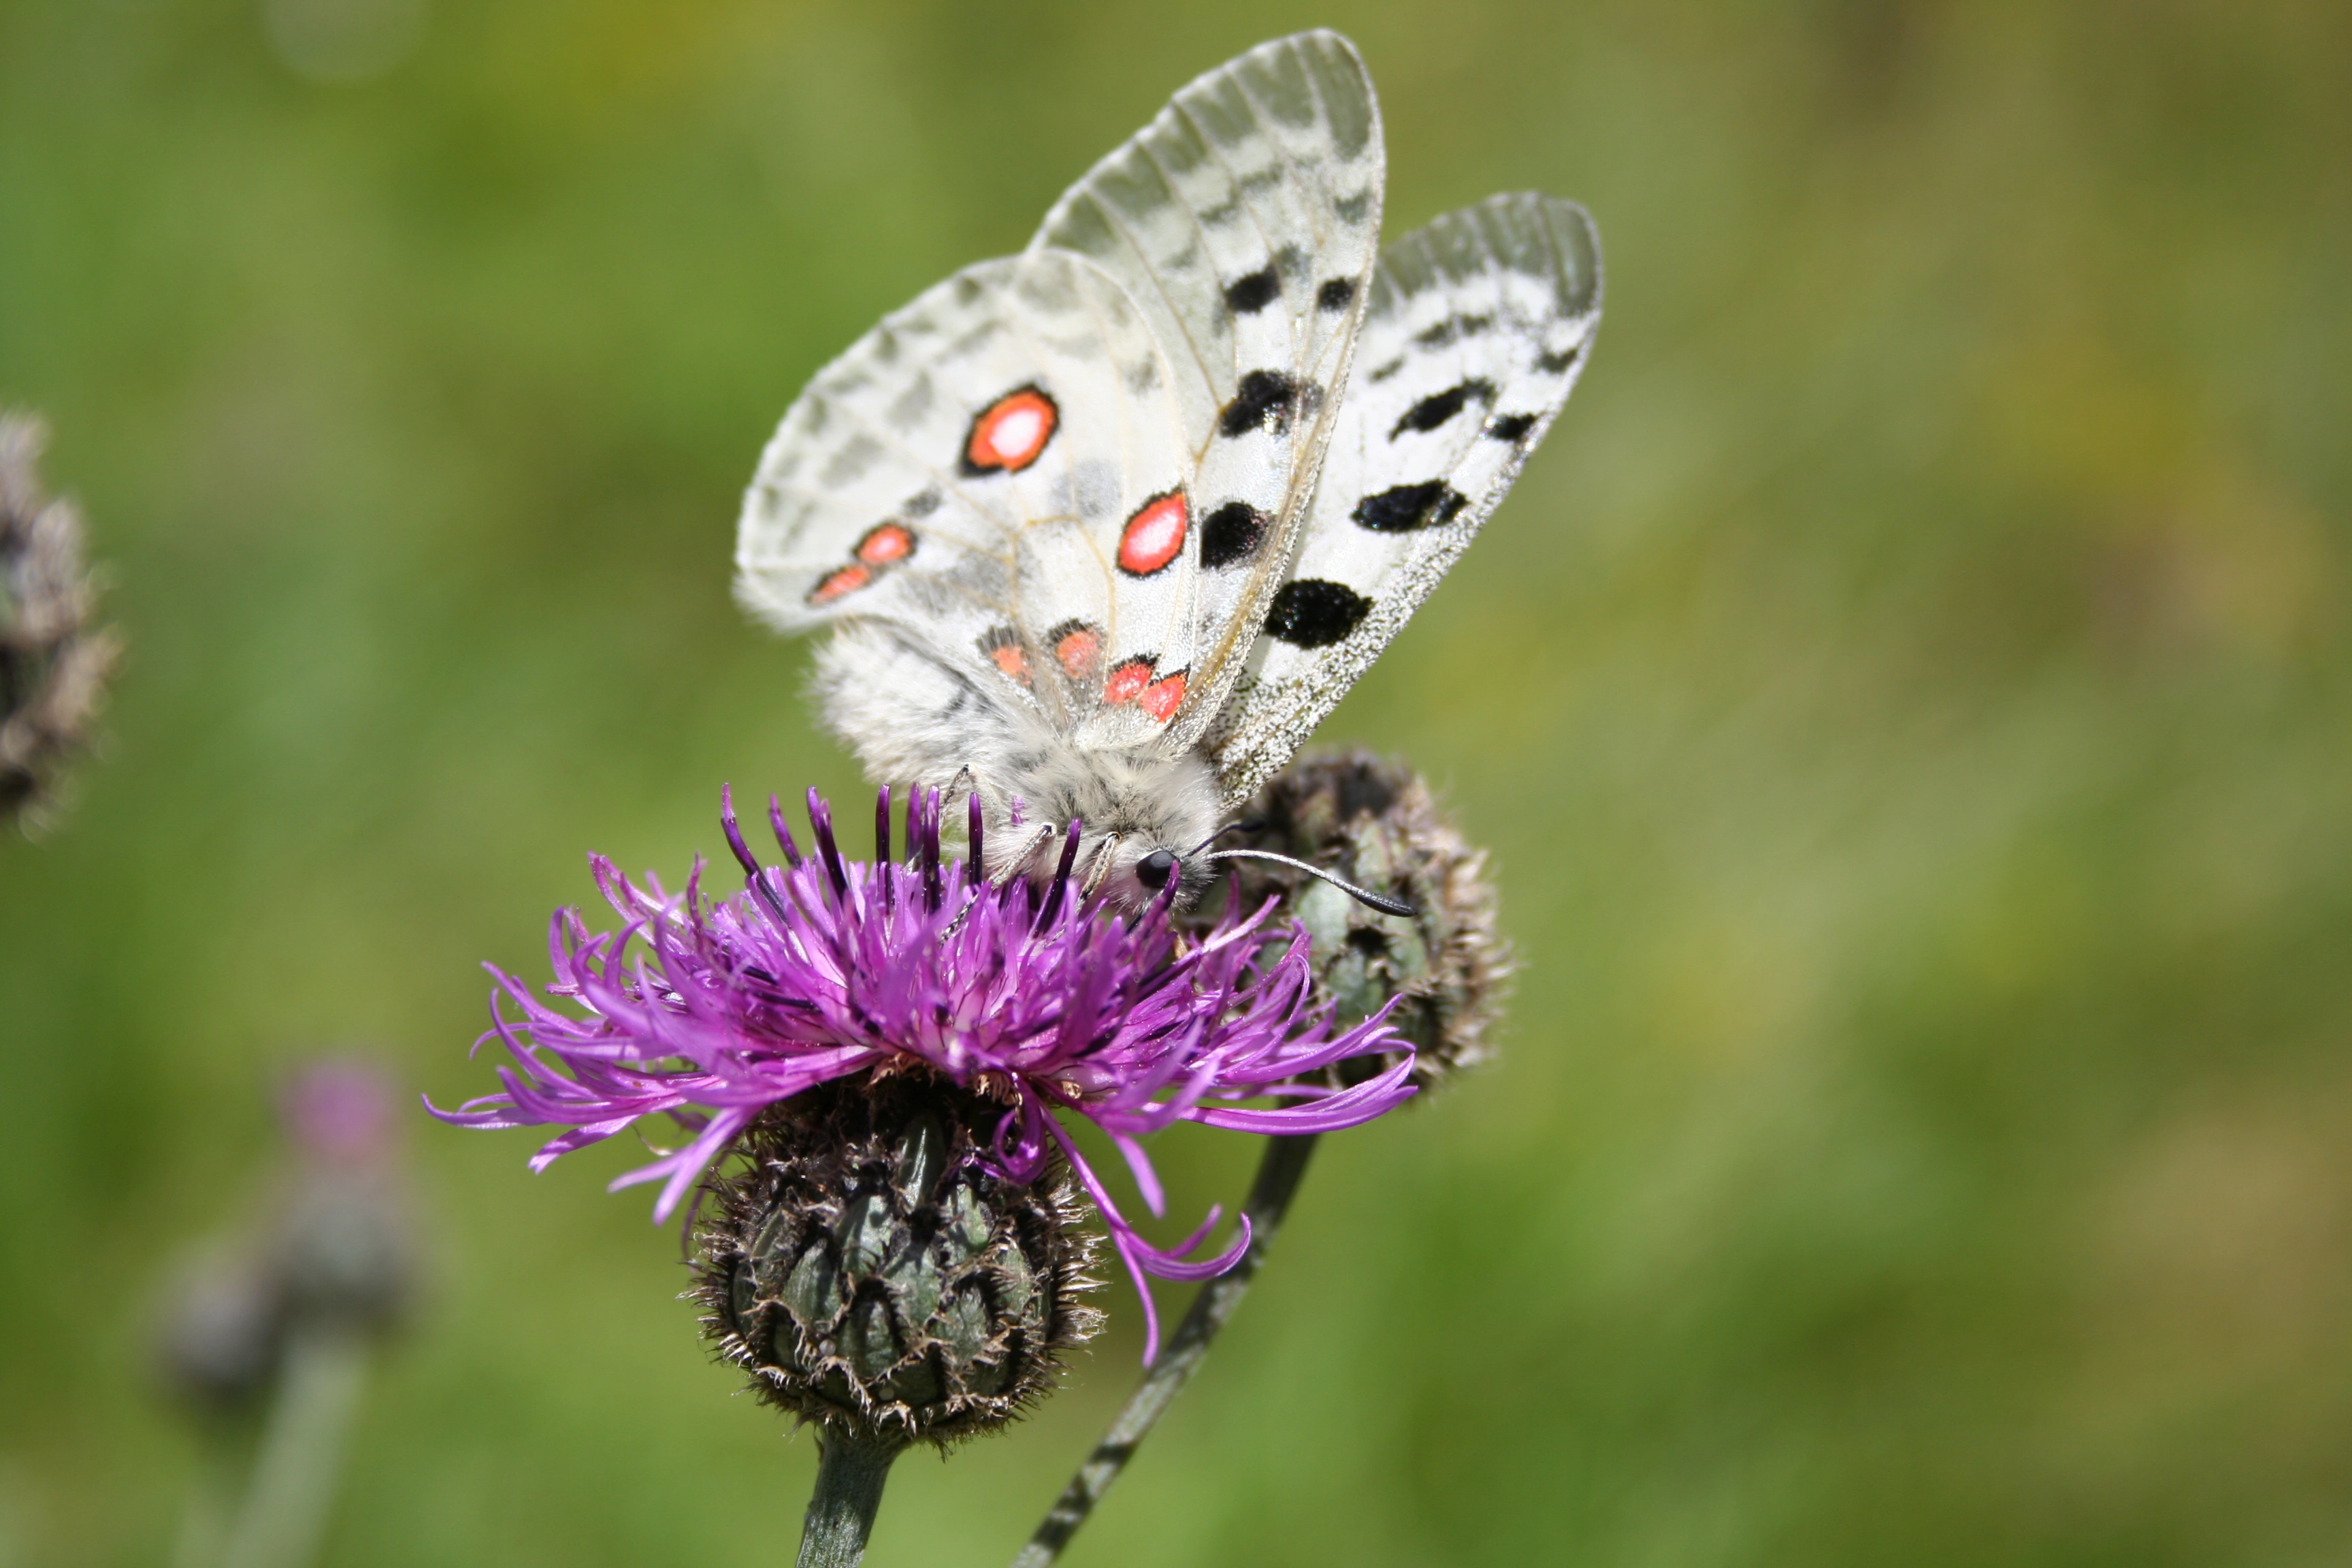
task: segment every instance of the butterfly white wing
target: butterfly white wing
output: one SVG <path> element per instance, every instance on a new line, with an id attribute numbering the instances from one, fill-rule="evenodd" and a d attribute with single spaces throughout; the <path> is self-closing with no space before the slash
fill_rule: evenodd
<path id="1" fill-rule="evenodd" d="M 1046 216 L 1031 252 L 1071 251 L 1092 258 L 1125 286 L 1167 352 L 1183 425 L 1196 443 L 1179 502 L 1149 520 L 1150 550 L 1128 551 L 1129 535 L 1106 542 L 1120 570 L 1116 597 L 1132 641 L 1108 650 L 1115 668 L 1149 669 L 1164 745 L 1172 752 L 1191 746 L 1223 701 L 1287 559 L 1333 423 L 1377 246 L 1385 165 L 1377 103 L 1360 57 L 1343 37 L 1319 30 L 1265 44 L 1183 88 L 1157 118 L 1069 190 Z M 1108 744 L 1145 738 L 1107 711 L 1086 739 Z"/>
<path id="2" fill-rule="evenodd" d="M 1372 282 L 1354 368 L 1294 563 L 1270 603 L 1238 687 L 1204 740 L 1228 810 L 1247 800 L 1290 756 L 1395 634 L 1477 533 L 1570 395 L 1600 318 L 1601 279 L 1597 234 L 1580 206 L 1540 195 L 1513 194 L 1443 216 L 1387 247 Z"/>

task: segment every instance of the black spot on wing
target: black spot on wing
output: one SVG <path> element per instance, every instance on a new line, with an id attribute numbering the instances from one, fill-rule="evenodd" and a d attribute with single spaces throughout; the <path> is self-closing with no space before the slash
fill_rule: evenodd
<path id="1" fill-rule="evenodd" d="M 1548 353 L 1538 357 L 1534 364 L 1539 372 L 1549 374 L 1562 374 L 1573 366 L 1580 355 L 1581 344 L 1556 353 Z"/>
<path id="2" fill-rule="evenodd" d="M 1491 404 L 1496 394 L 1492 383 L 1483 378 L 1471 378 L 1454 386 L 1424 398 L 1400 418 L 1391 434 L 1391 440 L 1396 440 L 1408 431 L 1425 433 L 1435 430 L 1457 416 L 1471 398 L 1475 397 L 1482 403 Z"/>
<path id="3" fill-rule="evenodd" d="M 1405 532 L 1449 521 L 1467 504 L 1466 498 L 1439 479 L 1416 484 L 1399 486 L 1363 498 L 1350 514 L 1353 521 L 1367 530 L 1379 532 Z"/>
<path id="4" fill-rule="evenodd" d="M 1400 356 L 1372 369 L 1367 373 L 1367 380 L 1375 384 L 1391 378 L 1403 368 L 1405 361 Z"/>
<path id="5" fill-rule="evenodd" d="M 939 508 L 943 499 L 941 492 L 934 487 L 919 492 L 904 502 L 901 510 L 908 518 L 921 518 L 929 515 Z"/>
<path id="6" fill-rule="evenodd" d="M 1496 416 L 1488 422 L 1484 432 L 1489 437 L 1507 442 L 1516 442 L 1521 439 L 1531 430 L 1537 420 L 1537 416 L 1529 413 Z"/>
<path id="7" fill-rule="evenodd" d="M 1489 315 L 1457 314 L 1447 318 L 1414 335 L 1412 341 L 1420 346 L 1434 349 L 1449 346 L 1460 339 L 1475 335 L 1484 331 L 1492 324 L 1493 317 Z"/>
<path id="8" fill-rule="evenodd" d="M 1271 521 L 1270 516 L 1243 501 L 1234 500 L 1215 510 L 1203 521 L 1200 560 L 1202 568 L 1214 569 L 1244 563 L 1253 557 L 1264 541 Z"/>
<path id="9" fill-rule="evenodd" d="M 1353 280 L 1344 278 L 1333 278 L 1321 284 L 1317 294 L 1317 308 L 1328 311 L 1344 309 L 1352 300 L 1356 289 Z"/>
<path id="10" fill-rule="evenodd" d="M 1372 601 L 1340 584 L 1320 579 L 1297 579 L 1285 584 L 1275 595 L 1265 625 L 1267 634 L 1302 648 L 1327 647 L 1343 640 L 1361 623 L 1372 606 Z"/>
<path id="11" fill-rule="evenodd" d="M 1260 310 L 1278 298 L 1281 291 L 1279 280 L 1275 268 L 1271 264 L 1236 280 L 1226 288 L 1223 294 L 1228 306 L 1236 312 L 1247 314 Z"/>
<path id="12" fill-rule="evenodd" d="M 1297 402 L 1297 385 L 1291 376 L 1276 371 L 1258 370 L 1248 373 L 1242 380 L 1235 395 L 1222 413 L 1219 428 L 1223 437 L 1236 437 L 1260 427 L 1278 437 L 1286 433 Z"/>

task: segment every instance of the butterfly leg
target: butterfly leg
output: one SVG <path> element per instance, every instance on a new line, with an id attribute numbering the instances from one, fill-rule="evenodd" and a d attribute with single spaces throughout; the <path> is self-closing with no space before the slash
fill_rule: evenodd
<path id="1" fill-rule="evenodd" d="M 1096 858 L 1082 889 L 1081 897 L 1091 898 L 1108 876 L 1115 862 L 1117 849 L 1124 836 L 1116 832 L 1108 835 Z"/>
<path id="2" fill-rule="evenodd" d="M 992 879 L 992 886 L 1002 888 L 1018 874 L 1039 847 L 1054 837 L 1055 830 L 1051 823 L 1040 824 L 1018 851 Z"/>

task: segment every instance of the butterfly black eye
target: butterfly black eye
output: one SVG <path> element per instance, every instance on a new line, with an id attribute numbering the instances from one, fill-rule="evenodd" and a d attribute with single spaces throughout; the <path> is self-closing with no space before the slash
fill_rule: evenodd
<path id="1" fill-rule="evenodd" d="M 1176 868 L 1177 858 L 1170 850 L 1160 849 L 1152 852 L 1139 861 L 1135 868 L 1136 877 L 1146 886 L 1156 889 L 1164 887 Z"/>

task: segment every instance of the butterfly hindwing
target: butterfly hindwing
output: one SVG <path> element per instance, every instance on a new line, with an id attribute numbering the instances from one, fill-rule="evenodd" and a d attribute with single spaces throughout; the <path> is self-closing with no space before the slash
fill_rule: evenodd
<path id="1" fill-rule="evenodd" d="M 1287 580 L 1273 594 L 1235 694 L 1204 740 L 1229 807 L 1245 800 L 1280 768 L 1399 629 L 1475 537 L 1569 395 L 1600 320 L 1601 268 L 1597 236 L 1580 206 L 1540 195 L 1514 194 L 1443 216 L 1387 247 L 1373 280 L 1350 382 Z"/>
<path id="2" fill-rule="evenodd" d="M 1139 635 L 1114 658 L 1146 660 L 1161 695 L 1175 689 L 1181 701 L 1159 738 L 1172 751 L 1192 744 L 1221 705 L 1286 561 L 1337 408 L 1377 246 L 1385 166 L 1377 103 L 1360 56 L 1337 34 L 1313 31 L 1262 46 L 1190 84 L 1131 141 L 1102 161 L 1056 204 L 1032 243 L 1032 251 L 1066 250 L 1088 257 L 1123 283 L 1165 348 L 1193 458 L 1181 496 L 1181 547 L 1162 565 L 1156 549 L 1176 536 L 1172 512 L 1142 519 L 1142 541 L 1156 547 L 1120 553 L 1130 535 L 1110 540 L 1123 623 Z M 1169 577 L 1176 619 L 1126 609 L 1131 564 Z M 1130 715 L 1105 711 L 1085 739 L 1103 745 L 1144 738 Z"/>

